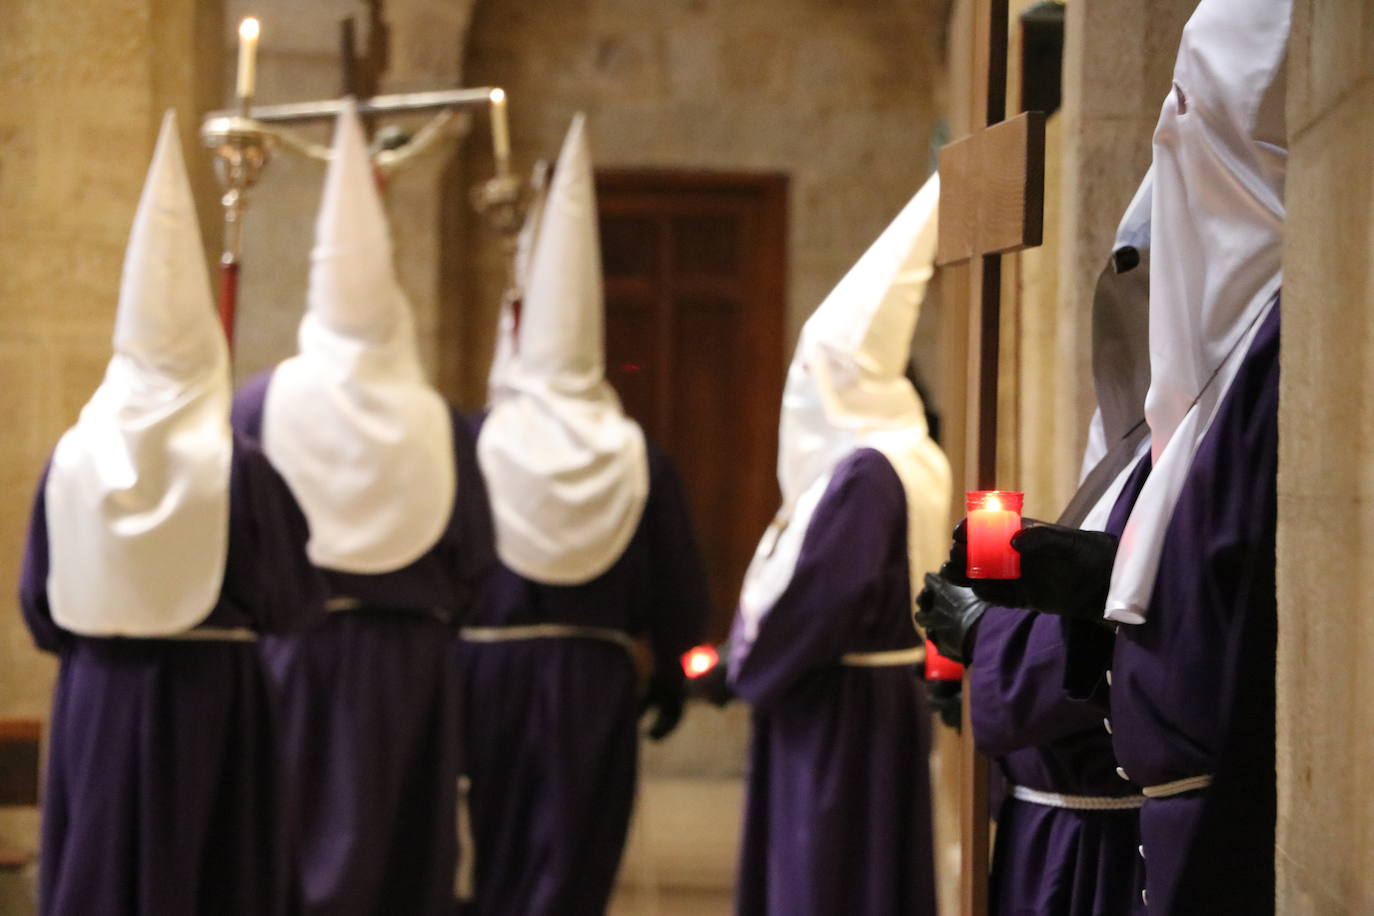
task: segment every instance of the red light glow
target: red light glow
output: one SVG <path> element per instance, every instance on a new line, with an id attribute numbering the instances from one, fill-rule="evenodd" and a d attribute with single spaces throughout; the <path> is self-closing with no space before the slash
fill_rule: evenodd
<path id="1" fill-rule="evenodd" d="M 716 667 L 719 662 L 719 656 L 715 648 L 709 645 L 701 645 L 690 650 L 681 657 L 681 662 L 685 675 L 689 678 L 696 678 L 704 675 Z"/>

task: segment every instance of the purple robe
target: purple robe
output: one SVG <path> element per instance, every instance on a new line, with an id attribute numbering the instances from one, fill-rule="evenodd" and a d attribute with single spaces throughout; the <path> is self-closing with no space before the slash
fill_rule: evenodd
<path id="1" fill-rule="evenodd" d="M 738 914 L 818 914 L 934 914 L 936 910 L 929 778 L 930 722 L 923 687 L 913 666 L 847 667 L 840 664 L 843 653 L 901 650 L 920 644 L 913 623 L 907 536 L 907 499 L 899 477 L 881 452 L 861 448 L 840 462 L 811 518 L 790 583 L 761 622 L 754 641 L 732 664 L 730 676 L 735 691 L 754 706 L 748 797 L 736 901 Z M 737 619 L 735 641 L 743 628 Z"/>
<path id="2" fill-rule="evenodd" d="M 1120 779 L 1101 707 L 1069 696 L 1063 689 L 1066 655 L 1060 619 L 1024 610 L 993 607 L 980 619 L 969 678 L 973 732 L 979 751 L 995 757 L 1008 784 L 1056 794 L 1103 797 L 1139 795 L 1139 788 Z M 1077 916 L 1128 914 L 1140 911 L 1138 864 L 1139 828 L 1136 810 L 1084 810 L 1055 807 L 1013 797 L 1009 792 L 1000 807 L 991 879 L 990 912 Z M 1108 520 L 1105 530 L 1119 535 L 1149 470 L 1148 457 L 1132 473 Z"/>
<path id="3" fill-rule="evenodd" d="M 1274 907 L 1273 843 L 1276 811 L 1274 746 L 1276 614 L 1275 563 L 1279 310 L 1277 303 L 1261 326 L 1196 455 L 1168 529 L 1146 624 L 1120 627 L 1112 645 L 1072 641 L 1067 683 L 1075 694 L 1109 701 L 1116 758 L 1131 779 L 1146 787 L 1212 774 L 1212 786 L 1146 802 L 1140 814 L 1145 896 L 1151 911 L 1173 913 L 1267 913 Z"/>
<path id="4" fill-rule="evenodd" d="M 591 916 L 605 911 L 619 864 L 633 804 L 637 772 L 638 674 L 627 648 L 601 639 L 564 637 L 489 643 L 459 641 L 455 664 L 463 679 L 463 769 L 470 780 L 473 897 L 466 912 L 491 916 Z M 710 607 L 703 568 L 680 479 L 664 455 L 649 448 L 650 490 L 639 526 L 624 553 L 604 574 L 580 586 L 556 586 L 533 583 L 501 565 L 492 575 L 484 598 L 469 623 L 479 627 L 502 627 L 557 624 L 602 628 L 647 638 L 658 677 L 682 679 L 680 656 L 701 640 Z"/>
<path id="5" fill-rule="evenodd" d="M 61 656 L 50 727 L 41 838 L 39 909 L 44 916 L 122 914 L 275 914 L 288 912 L 287 847 L 274 822 L 282 791 L 269 693 L 255 644 L 247 642 L 85 637 L 65 631 L 51 617 L 46 590 L 50 558 L 44 494 L 46 473 L 35 499 L 19 588 L 24 617 L 38 647 Z M 320 605 L 323 588 L 304 557 L 305 527 L 282 482 L 254 446 L 236 438 L 231 463 L 229 533 L 225 573 L 219 601 L 201 627 L 246 628 L 265 633 L 301 627 Z"/>
<path id="6" fill-rule="evenodd" d="M 457 852 L 455 821 L 458 742 L 456 681 L 448 657 L 454 626 L 467 613 L 493 560 L 491 520 L 472 440 L 461 417 L 453 414 L 454 447 L 459 485 L 448 527 L 429 552 L 397 572 L 364 576 L 322 569 L 331 597 L 356 600 L 358 609 L 329 613 L 321 624 L 307 632 L 265 641 L 264 655 L 283 714 L 283 744 L 288 762 L 288 796 L 281 815 L 287 831 L 298 838 L 297 881 L 303 912 L 312 914 L 451 913 Z M 235 398 L 234 425 L 254 439 L 259 438 L 269 373 L 247 383 Z"/>

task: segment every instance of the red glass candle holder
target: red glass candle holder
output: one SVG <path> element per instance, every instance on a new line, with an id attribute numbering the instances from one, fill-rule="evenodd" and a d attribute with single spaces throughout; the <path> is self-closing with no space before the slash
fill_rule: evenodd
<path id="1" fill-rule="evenodd" d="M 1020 555 L 1011 545 L 1011 539 L 1020 529 L 1023 492 L 995 491 L 969 491 L 966 498 L 967 513 L 967 576 L 971 579 L 1016 579 L 1020 577 Z"/>
<path id="2" fill-rule="evenodd" d="M 681 656 L 681 664 L 686 677 L 692 679 L 704 676 L 717 666 L 719 662 L 719 655 L 715 647 L 707 644 L 694 647 Z"/>
<path id="3" fill-rule="evenodd" d="M 955 681 L 962 680 L 964 673 L 964 666 L 941 655 L 932 641 L 926 640 L 925 675 L 927 681 Z"/>

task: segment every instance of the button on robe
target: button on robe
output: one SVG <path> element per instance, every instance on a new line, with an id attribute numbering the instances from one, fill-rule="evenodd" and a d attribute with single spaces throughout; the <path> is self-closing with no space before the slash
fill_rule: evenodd
<path id="1" fill-rule="evenodd" d="M 1115 752 L 1122 766 L 1143 786 L 1214 773 L 1214 785 L 1168 798 L 1148 800 L 1140 814 L 1146 887 L 1152 910 L 1159 912 L 1261 913 L 1273 911 L 1275 794 L 1274 728 L 1276 617 L 1275 565 L 1279 307 L 1276 302 L 1262 324 L 1194 459 L 1170 523 L 1146 624 L 1120 627 L 1111 655 L 1076 647 L 1071 657 L 1067 680 L 1079 696 L 1102 690 L 1105 666 L 1112 670 L 1111 702 Z"/>
<path id="2" fill-rule="evenodd" d="M 974 736 L 980 751 L 994 756 L 1009 784 L 1051 793 L 1105 797 L 1139 795 L 1139 788 L 1120 780 L 1101 707 L 1070 697 L 1064 690 L 1065 649 L 1060 619 L 1026 610 L 991 607 L 978 623 L 974 663 L 970 669 L 971 711 Z M 1140 911 L 1137 847 L 1140 843 L 1137 810 L 1075 810 L 1038 804 L 1007 795 L 1000 809 L 991 878 L 990 909 L 992 913 L 1081 914 L 1126 914 Z M 1119 535 L 1149 468 L 1148 458 L 1132 472 L 1108 520 L 1105 530 Z"/>

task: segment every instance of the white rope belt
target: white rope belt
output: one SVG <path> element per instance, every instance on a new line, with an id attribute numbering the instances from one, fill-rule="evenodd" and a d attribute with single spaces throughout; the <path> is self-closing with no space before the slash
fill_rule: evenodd
<path id="1" fill-rule="evenodd" d="M 492 644 L 544 639 L 593 639 L 618 645 L 633 654 L 636 650 L 636 642 L 628 634 L 618 629 L 566 624 L 551 624 L 543 624 L 501 627 L 464 627 L 459 630 L 460 637 L 466 642 Z"/>
<path id="2" fill-rule="evenodd" d="M 256 642 L 259 635 L 253 630 L 246 628 L 232 628 L 200 627 L 183 632 L 155 637 L 160 640 L 192 642 L 201 641 L 232 642 Z"/>
<path id="3" fill-rule="evenodd" d="M 1155 799 L 1166 798 L 1208 787 L 1213 783 L 1213 774 L 1205 774 L 1181 779 L 1166 783 L 1142 788 L 1144 796 Z"/>
<path id="4" fill-rule="evenodd" d="M 858 667 L 892 667 L 914 665 L 924 661 L 926 651 L 923 644 L 907 649 L 872 652 L 855 652 L 842 655 L 840 661 L 841 666 Z"/>
<path id="5" fill-rule="evenodd" d="M 344 613 L 358 611 L 379 611 L 385 613 L 407 614 L 421 616 L 432 617 L 442 622 L 451 619 L 451 615 L 442 608 L 420 608 L 400 607 L 390 608 L 371 603 L 351 596 L 335 596 L 328 599 L 325 603 L 325 611 L 333 613 Z"/>
<path id="6" fill-rule="evenodd" d="M 1120 796 L 1094 796 L 1074 795 L 1043 791 L 1021 786 L 1012 786 L 1009 793 L 1016 799 L 1044 806 L 1066 809 L 1090 811 L 1109 811 L 1136 810 L 1143 806 L 1145 800 L 1143 795 Z"/>

